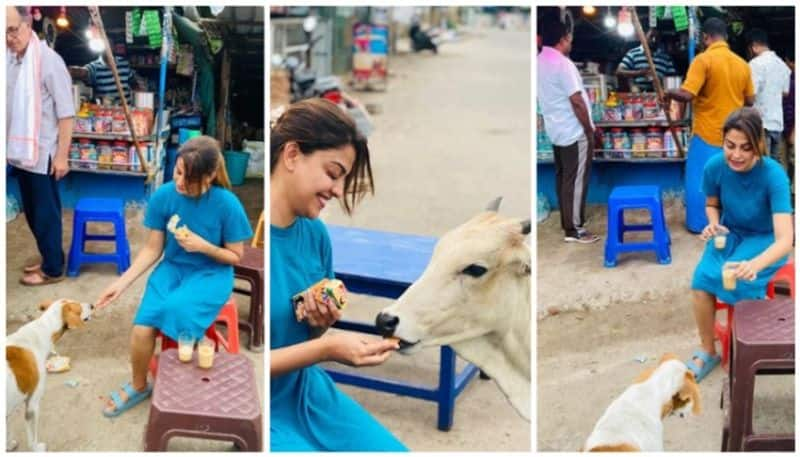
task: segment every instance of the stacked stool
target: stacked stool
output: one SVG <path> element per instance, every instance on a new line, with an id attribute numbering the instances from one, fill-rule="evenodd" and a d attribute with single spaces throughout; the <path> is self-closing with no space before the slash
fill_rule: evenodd
<path id="1" fill-rule="evenodd" d="M 756 434 L 753 429 L 753 405 L 755 381 L 756 374 L 795 374 L 794 303 L 793 299 L 786 297 L 767 300 L 746 300 L 739 302 L 734 316 L 733 339 L 729 385 L 722 395 L 729 394 L 728 398 L 723 397 L 723 402 L 727 409 L 724 415 L 722 451 L 794 451 L 794 434 Z"/>
<path id="2" fill-rule="evenodd" d="M 249 332 L 248 349 L 252 351 L 259 352 L 263 350 L 264 336 L 264 249 L 259 247 L 244 246 L 244 251 L 241 261 L 234 268 L 234 277 L 249 283 L 250 289 L 235 287 L 234 292 L 250 296 L 250 308 L 248 320 L 244 322 L 239 322 L 239 326 Z"/>
<path id="3" fill-rule="evenodd" d="M 620 186 L 614 188 L 608 200 L 608 230 L 605 248 L 604 263 L 606 267 L 614 267 L 617 263 L 618 253 L 640 251 L 654 251 L 660 264 L 671 264 L 670 246 L 671 242 L 663 211 L 663 207 L 659 188 L 655 186 Z M 651 217 L 651 224 L 635 225 L 624 225 L 624 211 L 629 209 L 648 209 Z M 624 233 L 630 231 L 653 231 L 653 240 L 648 242 L 624 242 Z"/>
<path id="4" fill-rule="evenodd" d="M 119 275 L 130 267 L 130 248 L 126 234 L 125 225 L 124 202 L 120 199 L 90 198 L 84 198 L 79 200 L 75 208 L 73 224 L 73 236 L 68 261 L 67 275 L 71 277 L 78 276 L 82 265 L 96 263 L 116 263 Z M 84 251 L 84 246 L 86 241 L 113 241 L 117 247 L 114 253 L 89 253 Z M 114 224 L 114 235 L 94 235 L 87 233 L 88 222 L 101 222 Z"/>
<path id="5" fill-rule="evenodd" d="M 213 367 L 207 370 L 196 367 L 194 363 L 186 364 L 178 361 L 177 349 L 170 349 L 162 353 L 153 390 L 150 412 L 144 439 L 144 451 L 166 451 L 168 442 L 172 437 L 179 436 L 228 441 L 233 442 L 239 451 L 262 452 L 263 440 L 261 402 L 258 391 L 254 366 L 247 357 L 237 354 L 215 353 Z"/>
<path id="6" fill-rule="evenodd" d="M 715 304 L 715 315 L 717 311 L 726 311 L 727 317 L 724 322 L 715 319 L 714 334 L 716 339 L 720 342 L 722 357 L 722 366 L 727 367 L 729 362 L 730 344 L 734 311 L 734 307 L 729 304 L 718 301 Z M 781 267 L 767 284 L 767 299 L 774 299 L 776 296 L 776 283 L 787 282 L 789 295 L 793 300 L 795 297 L 794 265 L 793 260 L 790 260 Z"/>

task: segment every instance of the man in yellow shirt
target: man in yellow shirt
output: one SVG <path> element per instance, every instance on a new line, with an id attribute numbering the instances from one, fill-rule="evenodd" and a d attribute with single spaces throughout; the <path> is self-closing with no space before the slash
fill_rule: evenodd
<path id="1" fill-rule="evenodd" d="M 701 190 L 703 171 L 705 164 L 714 154 L 721 153 L 723 140 L 722 126 L 730 113 L 744 106 L 752 106 L 754 102 L 754 89 L 750 68 L 746 61 L 731 51 L 727 42 L 727 26 L 720 18 L 710 18 L 704 22 L 702 29 L 702 37 L 705 50 L 691 62 L 682 88 L 665 92 L 665 107 L 670 99 L 686 103 L 691 102 L 693 110 L 692 138 L 688 148 L 685 178 L 686 222 L 688 230 L 697 233 L 701 232 L 708 223 L 705 213 L 705 197 Z"/>

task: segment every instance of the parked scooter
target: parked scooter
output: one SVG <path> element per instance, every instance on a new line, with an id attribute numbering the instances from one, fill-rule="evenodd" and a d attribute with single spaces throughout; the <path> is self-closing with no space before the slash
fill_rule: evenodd
<path id="1" fill-rule="evenodd" d="M 311 69 L 303 62 L 295 56 L 291 56 L 284 58 L 278 54 L 273 57 L 273 65 L 280 68 L 287 70 L 290 79 L 291 97 L 292 102 L 310 98 L 320 97 L 328 99 L 336 103 L 341 102 L 341 85 L 338 77 L 330 75 L 322 77 L 318 77 L 315 71 Z"/>
<path id="2" fill-rule="evenodd" d="M 272 57 L 273 66 L 287 70 L 290 82 L 291 101 L 295 102 L 310 98 L 324 98 L 338 105 L 344 110 L 348 112 L 356 123 L 357 130 L 367 138 L 373 129 L 370 117 L 363 105 L 351 97 L 343 93 L 339 77 L 331 75 L 318 77 L 316 73 L 310 66 L 311 52 L 313 47 L 321 38 L 312 39 L 311 35 L 317 24 L 316 17 L 310 16 L 303 21 L 303 26 L 307 39 L 307 46 L 305 52 L 305 63 L 293 55 L 285 58 L 277 54 Z"/>
<path id="3" fill-rule="evenodd" d="M 318 77 L 310 65 L 310 61 L 313 47 L 322 37 L 312 39 L 311 34 L 318 24 L 315 16 L 309 16 L 302 22 L 307 41 L 305 53 L 305 63 L 294 56 L 284 57 L 277 55 L 273 56 L 273 65 L 288 70 L 291 86 L 291 98 L 293 102 L 309 98 L 320 97 L 325 98 L 335 103 L 341 103 L 341 85 L 339 79 L 333 75 Z"/>
<path id="4" fill-rule="evenodd" d="M 413 51 L 417 52 L 428 49 L 437 54 L 439 49 L 433 39 L 434 37 L 426 31 L 422 30 L 420 25 L 418 22 L 414 22 L 410 27 L 409 32 Z"/>

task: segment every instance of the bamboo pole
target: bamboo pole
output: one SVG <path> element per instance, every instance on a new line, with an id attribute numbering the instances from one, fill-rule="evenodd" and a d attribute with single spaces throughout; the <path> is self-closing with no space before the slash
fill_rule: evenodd
<path id="1" fill-rule="evenodd" d="M 664 96 L 663 88 L 659 79 L 646 36 L 637 15 L 635 6 L 629 7 L 635 29 L 644 51 L 652 74 L 653 84 L 658 96 L 659 100 L 663 100 Z M 681 145 L 679 138 L 672 120 L 670 111 L 668 106 L 663 108 L 666 117 L 669 129 L 671 133 L 678 152 L 680 156 L 685 156 L 682 143 Z"/>
<path id="2" fill-rule="evenodd" d="M 148 175 L 147 180 L 150 180 L 149 166 L 140 149 L 140 144 L 134 128 L 127 101 L 120 79 L 112 49 L 106 34 L 98 6 L 89 6 L 88 9 L 92 20 L 100 34 L 105 46 L 105 53 L 107 61 L 113 75 L 114 79 L 133 143 L 143 171 Z"/>

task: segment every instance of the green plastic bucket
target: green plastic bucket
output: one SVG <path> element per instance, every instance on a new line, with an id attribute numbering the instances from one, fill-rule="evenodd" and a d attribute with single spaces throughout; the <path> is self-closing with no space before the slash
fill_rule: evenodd
<path id="1" fill-rule="evenodd" d="M 250 157 L 250 153 L 238 151 L 232 151 L 230 150 L 223 153 L 225 161 L 226 170 L 232 185 L 237 186 L 244 184 L 245 180 L 248 162 Z"/>
<path id="2" fill-rule="evenodd" d="M 202 135 L 202 131 L 182 128 L 179 128 L 179 145 L 183 145 L 188 140 Z"/>

